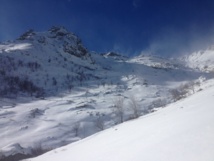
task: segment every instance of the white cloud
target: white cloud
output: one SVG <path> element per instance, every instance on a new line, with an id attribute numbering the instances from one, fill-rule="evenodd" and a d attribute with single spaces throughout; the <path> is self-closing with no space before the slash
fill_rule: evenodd
<path id="1" fill-rule="evenodd" d="M 148 48 L 143 51 L 144 52 L 159 55 L 163 55 L 167 56 L 171 55 L 181 55 L 191 53 L 196 51 L 205 49 L 214 44 L 214 39 L 213 37 L 214 33 L 214 29 L 210 28 L 210 29 L 205 31 L 205 30 L 198 28 L 189 27 L 188 29 L 178 29 L 174 28 L 166 27 L 153 37 Z"/>

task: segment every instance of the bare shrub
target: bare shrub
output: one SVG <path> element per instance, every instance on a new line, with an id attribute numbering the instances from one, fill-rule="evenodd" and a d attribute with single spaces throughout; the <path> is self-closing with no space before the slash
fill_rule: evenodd
<path id="1" fill-rule="evenodd" d="M 169 91 L 172 96 L 173 100 L 176 101 L 180 100 L 180 99 L 184 98 L 185 91 L 182 91 L 182 88 L 179 87 L 175 89 L 172 89 Z"/>
<path id="2" fill-rule="evenodd" d="M 105 127 L 103 118 L 101 116 L 97 116 L 99 117 L 95 120 L 95 126 L 100 130 L 104 130 Z"/>
<path id="3" fill-rule="evenodd" d="M 124 99 L 121 97 L 119 97 L 114 101 L 113 112 L 116 116 L 117 120 L 118 118 L 119 123 L 122 123 L 124 120 L 124 112 L 125 114 L 124 105 Z"/>
<path id="4" fill-rule="evenodd" d="M 178 90 L 176 89 L 173 89 L 169 90 L 169 92 L 172 96 L 173 100 L 175 101 L 180 99 L 180 94 Z"/>
<path id="5" fill-rule="evenodd" d="M 43 148 L 41 144 L 42 143 L 38 143 L 36 146 L 31 149 L 31 154 L 34 158 L 34 156 L 38 156 L 51 150 L 53 149 L 49 148 L 51 149 L 45 148 Z"/>
<path id="6" fill-rule="evenodd" d="M 171 94 L 174 101 L 176 101 L 186 97 L 190 92 L 191 90 L 192 94 L 195 93 L 195 86 L 199 84 L 198 83 L 193 81 L 189 81 L 191 82 L 188 82 L 184 84 L 182 84 L 178 87 L 174 89 L 172 89 L 169 91 Z"/>
<path id="7" fill-rule="evenodd" d="M 158 99 L 151 102 L 151 108 L 163 107 L 167 104 L 166 101 L 167 100 L 162 99 Z"/>
<path id="8" fill-rule="evenodd" d="M 73 127 L 73 129 L 72 129 L 75 134 L 75 136 L 76 138 L 79 134 L 80 127 L 80 123 L 78 122 L 76 122 Z"/>
<path id="9" fill-rule="evenodd" d="M 129 106 L 133 113 L 133 118 L 138 118 L 140 116 L 141 112 L 140 111 L 140 107 L 135 97 L 133 96 L 134 95 L 130 96 L 129 100 L 130 98 Z"/>

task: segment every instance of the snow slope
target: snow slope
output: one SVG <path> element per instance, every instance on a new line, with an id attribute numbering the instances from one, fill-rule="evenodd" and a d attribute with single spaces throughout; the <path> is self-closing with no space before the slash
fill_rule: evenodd
<path id="1" fill-rule="evenodd" d="M 136 120 L 130 121 L 114 127 L 77 142 L 52 151 L 33 159 L 29 159 L 28 161 L 45 161 L 49 160 L 54 161 L 70 161 L 68 160 L 80 161 L 140 161 L 144 160 L 149 161 L 214 161 L 214 110 L 213 105 L 214 101 L 214 80 L 213 80 L 206 83 L 203 88 L 205 89 L 181 101 L 174 103 L 163 109 L 159 109 L 158 111 L 142 117 Z"/>

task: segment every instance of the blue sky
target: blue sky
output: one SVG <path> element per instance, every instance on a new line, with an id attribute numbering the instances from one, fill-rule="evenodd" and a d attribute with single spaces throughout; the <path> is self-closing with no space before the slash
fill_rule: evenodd
<path id="1" fill-rule="evenodd" d="M 113 50 L 119 52 L 129 55 L 138 54 L 142 51 L 165 56 L 176 55 L 197 50 L 202 48 L 206 48 L 209 44 L 214 44 L 214 0 L 190 0 L 192 1 L 184 0 L 0 0 L 0 41 L 13 40 L 27 30 L 32 28 L 36 31 L 44 31 L 55 25 L 63 26 L 80 37 L 85 45 L 90 51 L 105 52 Z"/>

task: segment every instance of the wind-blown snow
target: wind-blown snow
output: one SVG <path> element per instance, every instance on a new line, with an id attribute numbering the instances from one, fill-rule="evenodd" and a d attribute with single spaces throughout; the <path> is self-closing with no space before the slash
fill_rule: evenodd
<path id="1" fill-rule="evenodd" d="M 185 62 L 187 66 L 203 71 L 214 71 L 214 48 L 213 46 L 211 47 L 206 50 L 204 50 L 192 53 L 192 54 L 184 56 L 184 57 L 180 59 Z"/>
<path id="2" fill-rule="evenodd" d="M 144 160 L 149 161 L 214 161 L 214 110 L 213 106 L 214 100 L 214 86 L 209 86 L 214 83 L 212 80 L 211 84 L 207 84 L 208 88 L 193 95 L 188 98 L 173 104 L 163 109 L 160 109 L 156 112 L 142 117 L 136 120 L 127 122 L 109 129 L 77 142 L 52 151 L 45 154 L 34 159 L 30 159 L 30 161 L 71 161 L 69 160 L 79 161 L 140 161 Z"/>
<path id="3" fill-rule="evenodd" d="M 19 50 L 26 50 L 30 48 L 31 48 L 32 45 L 29 43 L 21 43 L 17 44 L 13 44 L 5 45 L 0 45 L 0 53 L 4 52 L 2 51 L 9 52 Z"/>

